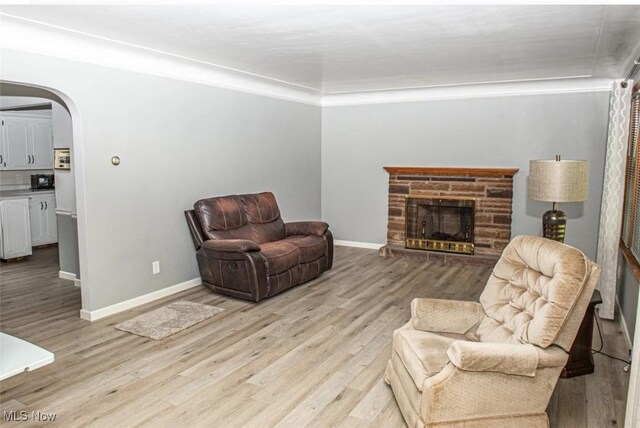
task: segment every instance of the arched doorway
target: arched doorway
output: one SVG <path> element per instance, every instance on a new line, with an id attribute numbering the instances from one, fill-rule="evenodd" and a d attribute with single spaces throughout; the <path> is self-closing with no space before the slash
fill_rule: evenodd
<path id="1" fill-rule="evenodd" d="M 74 209 L 68 212 L 73 229 L 73 236 L 65 236 L 66 240 L 72 239 L 76 260 L 76 269 L 73 273 L 76 284 L 80 286 L 81 294 L 81 308 L 89 307 L 90 298 L 89 277 L 87 262 L 86 228 L 84 202 L 84 172 L 82 158 L 82 139 L 80 115 L 74 102 L 67 96 L 58 90 L 20 82 L 12 82 L 0 80 L 0 97 L 29 97 L 50 100 L 53 105 L 65 110 L 61 113 L 70 119 L 70 127 L 69 132 L 71 148 L 71 168 L 70 175 L 73 188 L 71 189 Z M 65 254 L 68 259 L 69 254 Z"/>

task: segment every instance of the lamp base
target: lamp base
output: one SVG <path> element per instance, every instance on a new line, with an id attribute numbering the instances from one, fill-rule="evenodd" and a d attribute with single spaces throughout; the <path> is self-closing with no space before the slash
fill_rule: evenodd
<path id="1" fill-rule="evenodd" d="M 557 210 L 549 210 L 543 214 L 543 237 L 564 243 L 566 224 L 566 220 L 567 218 L 564 212 Z"/>

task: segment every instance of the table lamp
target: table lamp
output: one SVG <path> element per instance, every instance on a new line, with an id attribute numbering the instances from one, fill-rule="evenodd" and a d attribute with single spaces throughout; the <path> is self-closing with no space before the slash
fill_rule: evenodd
<path id="1" fill-rule="evenodd" d="M 528 183 L 528 195 L 530 199 L 547 202 L 552 202 L 552 209 L 543 214 L 543 237 L 564 243 L 566 224 L 566 214 L 558 209 L 558 202 L 579 202 L 588 200 L 588 161 L 582 160 L 561 160 L 558 154 L 555 160 L 530 160 Z"/>

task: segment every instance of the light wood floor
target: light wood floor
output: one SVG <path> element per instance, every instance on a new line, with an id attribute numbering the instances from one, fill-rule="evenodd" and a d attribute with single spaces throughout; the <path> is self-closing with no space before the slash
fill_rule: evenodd
<path id="1" fill-rule="evenodd" d="M 391 332 L 409 319 L 409 303 L 415 296 L 476 300 L 490 271 L 486 268 L 435 264 L 404 258 L 382 258 L 373 250 L 336 247 L 334 269 L 316 280 L 258 304 L 217 296 L 202 286 L 94 323 L 79 319 L 80 293 L 71 282 L 57 278 L 57 248 L 38 250 L 29 261 L 0 266 L 0 329 L 35 343 L 55 353 L 56 361 L 49 366 L 5 380 L 0 384 L 0 411 L 37 411 L 58 414 L 55 421 L 45 426 L 126 427 L 130 426 L 283 427 L 359 427 L 405 427 L 389 388 L 381 379 L 389 355 Z M 622 426 L 628 378 L 621 363 L 596 354 L 596 373 L 559 382 L 549 408 L 552 427 L 591 427 Z M 112 325 L 180 298 L 226 308 L 223 313 L 163 341 L 155 341 L 115 330 Z M 623 337 L 617 323 L 604 321 L 605 350 L 624 357 L 626 353 Z M 25 427 L 31 424 L 1 421 L 0 425 Z"/>

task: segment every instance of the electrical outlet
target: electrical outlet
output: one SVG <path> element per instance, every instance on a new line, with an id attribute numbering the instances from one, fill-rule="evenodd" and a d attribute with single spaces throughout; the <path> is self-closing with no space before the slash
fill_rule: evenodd
<path id="1" fill-rule="evenodd" d="M 154 275 L 155 275 L 160 273 L 160 265 L 159 261 L 156 261 L 152 262 L 152 270 Z"/>

